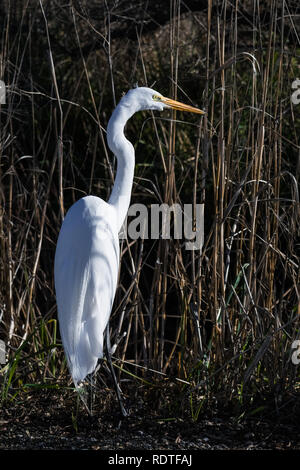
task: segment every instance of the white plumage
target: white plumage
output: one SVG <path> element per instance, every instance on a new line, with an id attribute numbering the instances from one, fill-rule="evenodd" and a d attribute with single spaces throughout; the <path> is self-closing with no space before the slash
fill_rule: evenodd
<path id="1" fill-rule="evenodd" d="M 95 369 L 98 359 L 103 356 L 103 334 L 108 323 L 117 286 L 119 263 L 119 248 L 118 233 L 124 221 L 129 207 L 134 173 L 135 157 L 133 145 L 124 137 L 124 127 L 127 121 L 135 112 L 145 109 L 160 110 L 171 108 L 199 113 L 203 111 L 164 97 L 152 89 L 143 87 L 130 90 L 122 99 L 114 111 L 108 124 L 107 133 L 108 144 L 118 161 L 117 173 L 114 186 L 108 204 L 98 197 L 90 196 L 82 198 L 70 208 L 63 222 L 58 239 L 55 257 L 55 284 L 60 330 L 63 344 L 72 378 L 76 385 Z M 126 410 L 122 409 L 124 416 Z"/>
<path id="2" fill-rule="evenodd" d="M 119 243 L 116 225 L 113 221 L 115 217 L 115 208 L 97 197 L 89 196 L 81 199 L 73 205 L 67 214 L 58 238 L 55 260 L 55 283 L 61 335 L 70 371 L 75 385 L 82 380 L 95 369 L 98 359 L 103 356 L 103 333 L 109 319 L 116 289 L 119 263 Z"/>

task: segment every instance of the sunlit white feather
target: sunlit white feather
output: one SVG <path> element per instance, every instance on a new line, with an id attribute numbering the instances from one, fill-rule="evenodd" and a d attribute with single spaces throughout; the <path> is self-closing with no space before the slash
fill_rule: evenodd
<path id="1" fill-rule="evenodd" d="M 98 197 L 90 196 L 82 198 L 69 209 L 62 225 L 57 244 L 55 259 L 55 284 L 60 331 L 71 375 L 76 385 L 95 369 L 98 359 L 103 356 L 103 335 L 109 319 L 117 286 L 119 263 L 119 248 L 118 233 L 124 221 L 129 207 L 134 173 L 135 158 L 133 145 L 124 137 L 124 127 L 127 121 L 135 112 L 145 109 L 149 109 L 162 111 L 167 106 L 159 101 L 160 93 L 148 88 L 140 87 L 129 91 L 122 99 L 114 111 L 108 124 L 107 133 L 108 145 L 118 160 L 117 173 L 114 186 L 108 204 Z"/>

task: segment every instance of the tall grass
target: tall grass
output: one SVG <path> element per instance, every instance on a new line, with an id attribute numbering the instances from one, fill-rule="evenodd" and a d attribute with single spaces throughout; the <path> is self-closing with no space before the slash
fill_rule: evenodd
<path id="1" fill-rule="evenodd" d="M 115 353 L 121 379 L 134 376 L 156 382 L 163 377 L 175 379 L 183 397 L 188 396 L 192 415 L 196 420 L 204 403 L 232 401 L 246 405 L 274 398 L 278 409 L 283 406 L 278 398 L 296 392 L 299 382 L 299 367 L 291 361 L 293 341 L 299 337 L 299 190 L 299 107 L 291 102 L 292 86 L 300 67 L 299 8 L 296 2 L 270 0 L 263 5 L 259 2 L 208 1 L 207 7 L 195 12 L 194 3 L 172 0 L 161 16 L 157 15 L 156 2 L 141 2 L 134 6 L 127 2 L 72 2 L 63 6 L 47 1 L 29 0 L 25 2 L 1 2 L 1 36 L 0 77 L 7 84 L 7 104 L 0 107 L 1 254 L 0 261 L 0 293 L 1 337 L 7 344 L 8 361 L 3 370 L 3 397 L 11 396 L 26 384 L 64 384 L 69 379 L 57 327 L 53 272 L 55 245 L 65 211 L 81 196 L 92 193 L 107 200 L 113 183 L 115 162 L 106 145 L 105 128 L 116 101 L 137 81 L 181 101 L 196 103 L 207 111 L 204 117 L 182 116 L 175 112 L 163 114 L 139 113 L 128 123 L 127 134 L 136 146 L 136 167 L 132 201 L 148 204 L 203 203 L 205 207 L 205 242 L 202 251 L 186 251 L 184 240 L 122 240 L 120 279 L 111 320 L 112 337 L 126 333 Z"/>

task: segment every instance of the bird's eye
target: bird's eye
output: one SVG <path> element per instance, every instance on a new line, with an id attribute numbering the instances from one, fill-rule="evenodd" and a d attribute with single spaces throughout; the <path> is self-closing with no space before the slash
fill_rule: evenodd
<path id="1" fill-rule="evenodd" d="M 161 97 L 157 95 L 152 95 L 152 99 L 155 101 L 161 101 Z"/>

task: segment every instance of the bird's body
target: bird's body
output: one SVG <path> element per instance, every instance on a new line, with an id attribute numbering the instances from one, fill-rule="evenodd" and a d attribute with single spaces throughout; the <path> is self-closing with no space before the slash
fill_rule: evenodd
<path id="1" fill-rule="evenodd" d="M 81 381 L 95 369 L 98 359 L 103 357 L 103 334 L 110 315 L 117 284 L 119 261 L 119 246 L 118 233 L 115 222 L 116 212 L 113 206 L 94 196 L 87 196 L 76 202 L 67 213 L 58 240 L 55 259 L 55 270 L 56 294 L 59 311 L 60 330 L 71 374 L 75 385 Z"/>
<path id="2" fill-rule="evenodd" d="M 165 98 L 157 92 L 148 88 L 141 87 L 131 90 L 123 97 L 113 113 L 107 127 L 107 139 L 109 147 L 117 157 L 118 165 L 116 177 L 112 192 L 108 202 L 94 196 L 84 197 L 71 206 L 64 220 L 58 239 L 55 257 L 55 284 L 60 331 L 71 375 L 76 386 L 80 382 L 95 369 L 98 359 L 103 356 L 103 335 L 109 320 L 117 285 L 119 265 L 119 247 L 118 234 L 126 216 L 130 202 L 135 162 L 134 148 L 124 135 L 124 127 L 127 121 L 135 112 L 145 109 L 162 111 L 165 107 L 200 113 L 204 112 L 190 106 Z"/>

